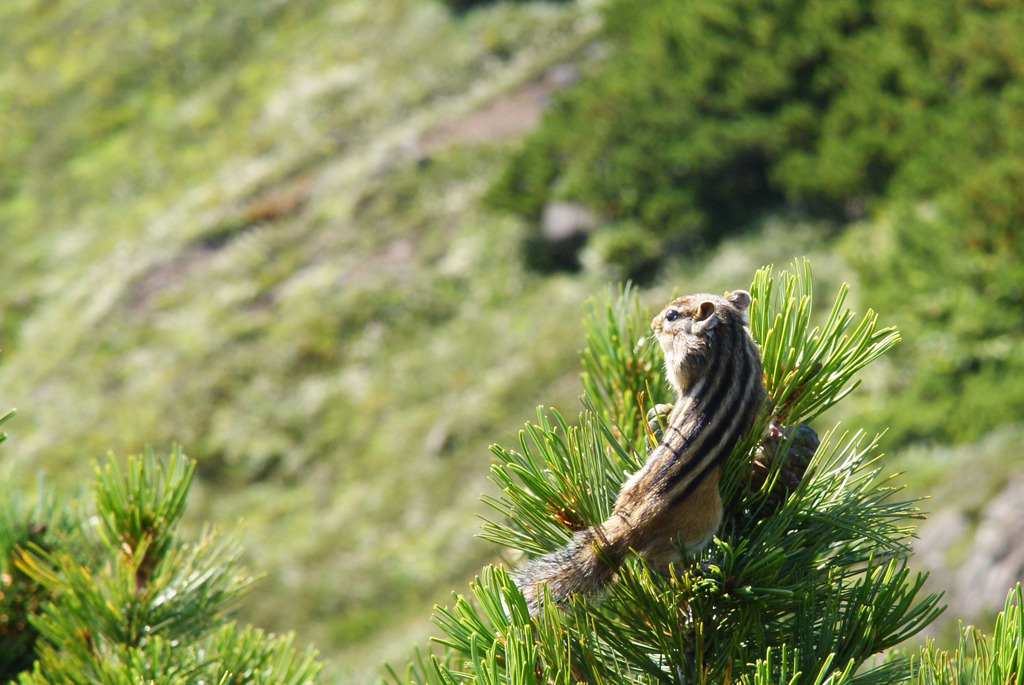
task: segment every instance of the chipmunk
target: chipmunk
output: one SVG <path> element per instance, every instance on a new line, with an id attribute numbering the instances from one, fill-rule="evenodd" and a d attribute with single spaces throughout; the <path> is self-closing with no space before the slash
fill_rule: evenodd
<path id="1" fill-rule="evenodd" d="M 765 398 L 760 352 L 748 329 L 747 310 L 752 300 L 748 291 L 736 290 L 723 297 L 701 293 L 672 300 L 653 320 L 651 327 L 663 351 L 667 378 L 678 396 L 669 416 L 661 443 L 651 451 L 643 467 L 622 484 L 610 517 L 600 524 L 579 531 L 565 547 L 532 560 L 512 575 L 524 595 L 532 615 L 538 612 L 545 583 L 555 603 L 565 602 L 571 594 L 596 592 L 607 584 L 631 549 L 636 551 L 660 572 L 667 573 L 669 564 L 682 558 L 678 545 L 690 554 L 700 550 L 714 537 L 722 518 L 722 504 L 718 487 L 722 466 L 738 441 L 750 430 Z"/>

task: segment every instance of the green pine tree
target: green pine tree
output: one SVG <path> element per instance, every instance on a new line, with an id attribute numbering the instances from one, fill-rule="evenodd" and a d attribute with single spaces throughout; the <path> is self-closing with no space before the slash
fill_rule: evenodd
<path id="1" fill-rule="evenodd" d="M 235 536 L 223 536 L 209 527 L 195 540 L 185 540 L 178 530 L 196 464 L 177 451 L 160 460 L 151 453 L 129 459 L 123 469 L 113 457 L 96 467 L 91 508 L 80 498 L 71 505 L 61 504 L 43 489 L 32 504 L 8 487 L 0 491 L 0 681 L 32 685 L 47 683 L 125 685 L 143 683 L 158 685 L 267 683 L 296 685 L 315 682 L 321 667 L 313 650 L 296 651 L 292 635 L 272 636 L 251 627 L 240 628 L 230 618 L 230 612 L 255 580 L 240 564 L 241 549 Z"/>
<path id="2" fill-rule="evenodd" d="M 883 684 L 917 678 L 916 683 L 955 682 L 923 675 L 942 662 L 944 652 L 929 647 L 915 660 L 892 649 L 927 626 L 942 610 L 939 596 L 922 594 L 923 577 L 907 570 L 913 519 L 921 517 L 915 501 L 906 499 L 881 472 L 877 439 L 835 426 L 818 441 L 807 424 L 857 388 L 857 373 L 899 341 L 895 329 L 880 327 L 873 311 L 859 318 L 843 306 L 848 289 L 842 287 L 824 324 L 812 324 L 812 279 L 807 262 L 775 277 L 770 267 L 757 272 L 752 286 L 751 329 L 762 350 L 770 406 L 731 457 L 721 481 L 726 517 L 714 543 L 664 578 L 635 556 L 626 562 L 603 597 L 576 597 L 562 609 L 548 605 L 532 619 L 522 596 L 503 567 L 486 567 L 467 596 L 456 595 L 452 606 L 435 610 L 434 621 L 441 631 L 439 655 L 418 653 L 402 674 L 388 669 L 396 683 L 610 683 Z M 484 522 L 482 538 L 532 557 L 563 546 L 577 529 L 605 520 L 622 481 L 640 466 L 656 439 L 644 416 L 658 403 L 672 401 L 647 328 L 651 313 L 640 308 L 637 292 L 628 286 L 586 311 L 582 413 L 574 426 L 554 410 L 540 410 L 537 423 L 527 425 L 516 450 L 496 446 L 492 478 L 502 495 L 484 500 L 502 516 Z M 1002 646 L 1016 638 L 1018 675 L 1021 623 L 1005 620 Z M 772 439 L 760 439 L 773 417 L 785 428 Z M 979 660 L 990 654 L 977 647 Z"/>

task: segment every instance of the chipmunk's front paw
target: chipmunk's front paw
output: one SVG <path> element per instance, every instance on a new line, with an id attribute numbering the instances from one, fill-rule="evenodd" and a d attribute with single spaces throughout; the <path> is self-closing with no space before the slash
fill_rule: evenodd
<path id="1" fill-rule="evenodd" d="M 647 416 L 647 423 L 650 433 L 654 436 L 655 444 L 659 444 L 663 437 L 664 428 L 667 423 L 667 419 L 673 408 L 673 404 L 657 404 L 648 411 Z"/>

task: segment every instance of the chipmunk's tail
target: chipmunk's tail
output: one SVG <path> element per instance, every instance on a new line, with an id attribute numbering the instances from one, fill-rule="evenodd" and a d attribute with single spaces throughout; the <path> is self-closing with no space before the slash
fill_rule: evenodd
<path id="1" fill-rule="evenodd" d="M 513 580 L 525 596 L 531 615 L 536 615 L 543 600 L 545 584 L 552 600 L 557 604 L 563 603 L 573 594 L 592 594 L 601 590 L 610 580 L 621 560 L 621 555 L 602 545 L 603 536 L 599 532 L 600 528 L 594 527 L 578 531 L 566 546 L 530 561 L 513 574 Z"/>

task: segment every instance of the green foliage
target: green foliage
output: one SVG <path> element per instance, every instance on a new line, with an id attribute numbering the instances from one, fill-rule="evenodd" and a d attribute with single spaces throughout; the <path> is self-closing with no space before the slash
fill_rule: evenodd
<path id="1" fill-rule="evenodd" d="M 639 282 L 647 282 L 655 268 L 663 258 L 661 241 L 636 220 L 626 220 L 605 227 L 594 235 L 588 247 L 598 264 L 611 266 L 618 271 L 621 278 Z M 546 249 L 542 244 L 538 249 Z"/>
<path id="2" fill-rule="evenodd" d="M 537 220 L 545 203 L 557 198 L 583 202 L 611 221 L 634 220 L 661 243 L 663 253 L 694 251 L 743 226 L 755 213 L 783 202 L 836 216 L 864 216 L 877 196 L 928 196 L 949 188 L 981 160 L 1020 158 L 1024 49 L 1018 38 L 1024 31 L 1024 11 L 1016 3 L 932 2 L 923 7 L 914 0 L 715 0 L 635 2 L 620 0 L 607 5 L 605 32 L 614 52 L 591 77 L 557 101 L 490 191 L 491 203 Z"/>
<path id="3" fill-rule="evenodd" d="M 1011 683 L 1019 683 L 1024 675 L 1024 596 L 1019 582 L 1008 594 L 1004 608 L 997 617 L 991 638 L 987 637 L 976 628 L 968 626 L 961 628 L 958 646 L 951 653 L 937 648 L 930 640 L 922 649 L 915 663 L 914 677 L 910 680 L 911 685 L 1007 685 Z"/>
<path id="4" fill-rule="evenodd" d="M 444 4 L 457 13 L 464 12 L 477 6 L 485 4 L 494 0 L 442 0 Z"/>
<path id="5" fill-rule="evenodd" d="M 749 311 L 751 331 L 761 347 L 766 388 L 773 404 L 773 411 L 780 423 L 810 422 L 853 391 L 859 382 L 849 382 L 863 368 L 890 350 L 900 339 L 895 328 L 877 329 L 877 314 L 869 309 L 855 329 L 849 330 L 855 315 L 843 307 L 848 291 L 846 283 L 841 286 L 826 322 L 820 327 L 811 328 L 813 293 L 810 263 L 805 260 L 794 265 L 793 273 L 783 271 L 779 278 L 781 287 L 776 289 L 771 269 L 760 269 L 755 276 L 752 291 L 756 296 Z"/>
<path id="6" fill-rule="evenodd" d="M 628 284 L 618 297 L 611 288 L 602 303 L 592 300 L 587 304 L 584 322 L 584 347 L 581 353 L 583 368 L 581 377 L 584 393 L 605 424 L 616 426 L 618 430 L 623 431 L 629 442 L 635 441 L 646 427 L 641 409 L 645 398 L 665 398 L 669 393 L 669 387 L 660 365 L 652 356 L 652 349 L 657 343 L 650 334 L 651 310 L 640 307 L 639 290 Z M 632 348 L 628 347 L 629 340 L 637 342 Z"/>
<path id="7" fill-rule="evenodd" d="M 777 507 L 764 504 L 775 486 L 771 477 L 759 490 L 747 486 L 747 465 L 769 418 L 767 414 L 732 456 L 721 484 L 728 508 L 719 536 L 709 549 L 674 566 L 671 578 L 653 573 L 638 556 L 627 560 L 603 598 L 574 597 L 564 612 L 550 604 L 533 620 L 520 593 L 502 569 L 487 568 L 472 587 L 472 600 L 456 594 L 454 606 L 435 613 L 446 655 L 433 661 L 434 675 L 409 667 L 409 682 L 596 682 L 890 683 L 910 675 L 908 660 L 896 658 L 870 668 L 867 661 L 919 632 L 941 612 L 936 595 L 921 596 L 923 576 L 912 577 L 906 565 L 915 507 L 880 477 L 876 443 L 859 434 L 826 434 L 799 484 Z M 545 412 L 521 434 L 521 451 L 493 448 L 502 461 L 492 467 L 492 479 L 503 495 L 485 499 L 503 518 L 485 522 L 483 538 L 533 555 L 562 546 L 577 529 L 605 520 L 625 475 L 639 467 L 651 441 L 642 418 L 651 404 L 670 399 L 652 354 L 635 291 L 628 287 L 606 302 L 588 306 L 584 363 L 585 408 L 578 426 L 569 426 L 556 411 Z M 793 424 L 818 415 L 853 389 L 857 372 L 898 340 L 893 329 L 876 330 L 876 316 L 869 312 L 852 331 L 853 314 L 842 307 L 846 289 L 841 290 L 825 325 L 811 327 L 809 266 L 779 275 L 780 290 L 770 269 L 759 271 L 753 285 L 752 329 L 764 352 L 767 384 Z"/>
<path id="8" fill-rule="evenodd" d="M 974 441 L 999 424 L 1021 420 L 1024 323 L 1024 247 L 1021 239 L 1024 142 L 1024 11 L 1018 3 L 939 1 L 922 6 L 914 0 L 747 0 L 635 3 L 622 0 L 606 7 L 606 34 L 614 52 L 592 76 L 559 99 L 489 191 L 492 203 L 535 220 L 550 200 L 574 200 L 588 205 L 609 222 L 594 233 L 589 249 L 600 260 L 633 277 L 649 275 L 659 260 L 674 253 L 690 254 L 745 225 L 760 211 L 784 205 L 842 220 L 873 218 L 876 224 L 853 231 L 846 244 L 865 286 L 865 297 L 898 316 L 908 344 L 895 355 L 885 390 L 862 414 L 872 428 L 893 427 L 892 441 Z"/>
<path id="9" fill-rule="evenodd" d="M 10 127 L 0 143 L 0 199 L 20 193 L 48 195 L 56 206 L 42 210 L 59 217 L 103 181 L 90 178 L 91 167 L 108 155 L 123 159 L 121 194 L 145 187 L 167 170 L 154 168 L 150 155 L 176 151 L 166 164 L 180 164 L 200 147 L 221 118 L 248 117 L 245 79 L 234 78 L 210 87 L 226 74 L 244 75 L 244 64 L 263 46 L 268 29 L 293 23 L 319 11 L 326 4 L 319 0 L 305 0 L 294 3 L 258 1 L 243 5 L 213 2 L 170 4 L 153 1 L 133 3 L 72 2 L 66 8 L 37 7 L 32 22 L 24 19 L 33 3 L 13 3 L 0 10 L 0 55 L 4 56 L 6 78 L 0 89 L 9 105 Z M 213 90 L 214 98 L 184 111 L 178 104 L 201 89 Z M 14 84 L 21 88 L 20 97 L 12 101 Z M 142 137 L 146 129 L 157 129 L 159 135 Z M 68 182 L 75 177 L 86 184 Z M 45 170 L 60 170 L 48 176 Z"/>
<path id="10" fill-rule="evenodd" d="M 157 5 L 123 0 L 0 2 L 0 223 L 7 238 L 0 253 L 0 380 L 10 403 L 29 408 L 18 423 L 21 468 L 9 489 L 32 493 L 32 472 L 41 467 L 66 483 L 90 478 L 82 454 L 133 453 L 152 441 L 164 452 L 175 438 L 189 445 L 204 486 L 192 492 L 192 518 L 248 519 L 246 548 L 270 576 L 242 610 L 246 619 L 277 628 L 293 626 L 360 676 L 398 648 L 393 632 L 478 568 L 490 552 L 466 537 L 483 446 L 520 426 L 512 407 L 570 399 L 581 293 L 598 288 L 591 275 L 540 282 L 511 263 L 522 225 L 477 209 L 473 200 L 502 164 L 502 151 L 489 145 L 462 147 L 461 129 L 423 159 L 408 154 L 407 144 L 456 129 L 465 115 L 509 94 L 593 41 L 593 3 L 498 3 L 453 18 L 438 1 L 370 0 L 227 3 L 223 0 Z M 977 108 L 972 135 L 997 141 L 1022 129 L 1011 121 L 1013 99 Z M 738 244 L 747 260 L 783 260 L 814 245 L 788 238 Z M 990 47 L 1012 54 L 1014 32 L 987 32 L 980 21 L 970 52 L 999 67 Z M 687 272 L 688 284 L 725 281 L 716 259 Z M 925 175 L 972 166 L 940 163 L 920 166 Z M 967 59 L 968 83 L 980 83 L 985 71 Z M 1001 130 L 985 131 L 999 110 Z"/>
<path id="11" fill-rule="evenodd" d="M 19 503 L 5 496 L 0 505 L 0 534 L 4 608 L 2 677 L 24 683 L 167 683 L 313 683 L 320 668 L 314 651 L 296 652 L 293 636 L 276 637 L 251 628 L 239 629 L 227 616 L 254 580 L 240 565 L 241 548 L 235 538 L 222 539 L 213 529 L 205 529 L 197 542 L 184 541 L 177 532 L 196 466 L 177 450 L 164 461 L 150 453 L 129 459 L 124 472 L 113 458 L 103 467 L 96 466 L 95 513 L 90 515 L 81 502 L 72 510 L 37 504 L 35 516 L 47 517 L 28 526 L 16 520 Z M 40 534 L 54 524 L 58 539 Z"/>
<path id="12" fill-rule="evenodd" d="M 896 367 L 885 383 L 886 403 L 866 412 L 874 424 L 891 423 L 894 441 L 922 440 L 960 443 L 980 438 L 999 425 L 1020 420 L 1024 402 L 1024 278 L 1024 203 L 1024 167 L 1018 158 L 973 169 L 963 183 L 926 204 L 901 203 L 881 224 L 854 231 L 845 244 L 863 278 L 867 298 L 897 315 L 907 343 L 894 359 Z"/>
<path id="13" fill-rule="evenodd" d="M 498 3 L 455 17 L 441 3 L 416 0 L 134 2 L 130 0 L 0 1 L 0 233 L 0 382 L 6 403 L 27 408 L 18 421 L 11 487 L 30 491 L 35 470 L 42 467 L 58 485 L 91 480 L 85 454 L 139 454 L 147 443 L 165 455 L 180 440 L 197 463 L 186 526 L 246 518 L 245 548 L 268 578 L 239 610 L 240 618 L 279 632 L 295 627 L 301 642 L 315 642 L 352 680 L 367 681 L 384 659 L 404 651 L 394 631 L 426 631 L 410 621 L 483 564 L 489 551 L 463 534 L 473 522 L 452 513 L 472 510 L 481 475 L 474 466 L 496 435 L 514 435 L 521 423 L 506 407 L 536 402 L 575 371 L 577 316 L 581 286 L 541 282 L 508 258 L 519 242 L 517 222 L 480 211 L 473 202 L 503 157 L 496 146 L 467 146 L 461 121 L 543 74 L 590 39 L 596 27 L 591 6 L 544 2 Z"/>
<path id="14" fill-rule="evenodd" d="M 29 546 L 52 550 L 68 547 L 67 536 L 75 525 L 65 505 L 40 483 L 33 501 L 27 499 L 6 476 L 0 486 L 0 682 L 5 682 L 30 666 L 36 658 L 38 629 L 29 621 L 53 595 L 50 591 L 17 566 L 15 559 L 20 550 Z M 1 425 L 15 414 L 11 411 L 0 417 Z M 7 436 L 0 432 L 0 443 Z"/>

